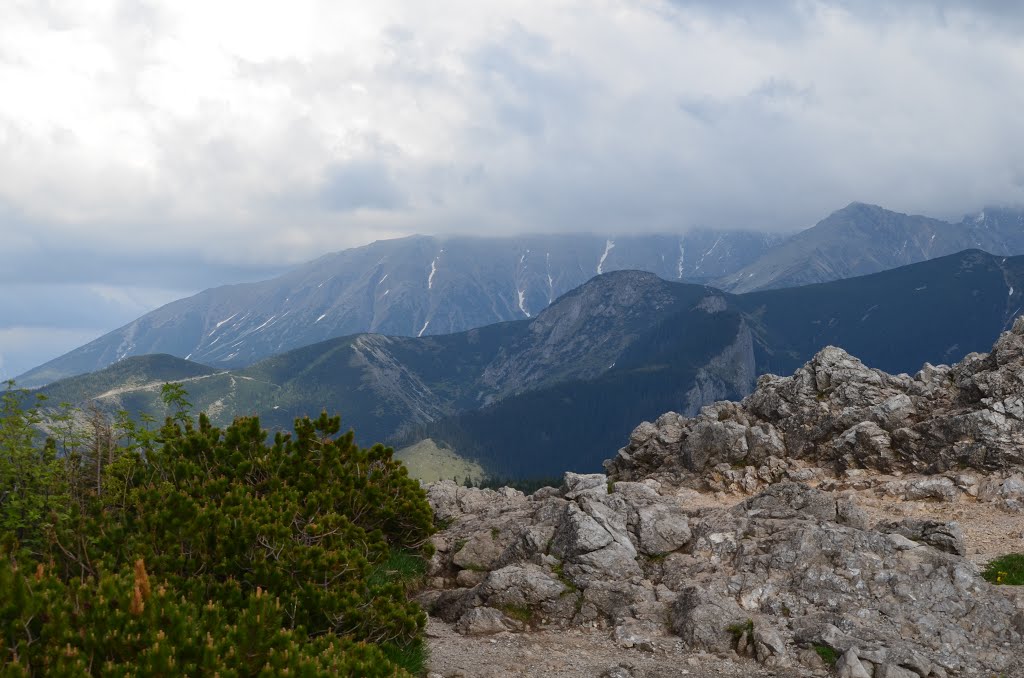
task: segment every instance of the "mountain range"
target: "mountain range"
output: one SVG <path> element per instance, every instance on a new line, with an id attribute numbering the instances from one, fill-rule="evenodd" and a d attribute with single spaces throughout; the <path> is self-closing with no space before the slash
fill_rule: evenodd
<path id="1" fill-rule="evenodd" d="M 672 410 L 691 414 L 713 400 L 741 397 L 752 390 L 758 373 L 789 373 L 825 345 L 838 345 L 862 357 L 867 365 L 894 372 L 916 369 L 924 362 L 950 362 L 989 346 L 1024 306 L 1024 257 L 997 257 L 978 251 L 969 251 L 876 274 L 808 286 L 733 295 L 708 286 L 665 281 L 647 272 L 621 271 L 601 275 L 562 296 L 534 318 L 500 323 L 448 335 L 415 337 L 357 334 L 309 345 L 233 370 L 214 369 L 168 355 L 128 358 L 98 372 L 61 380 L 42 390 L 55 402 L 96 400 L 108 408 L 162 414 L 158 390 L 164 381 L 183 381 L 192 403 L 217 419 L 247 413 L 260 414 L 266 426 L 287 427 L 295 416 L 340 411 L 362 441 L 414 442 L 428 437 L 450 444 L 462 455 L 477 459 L 488 471 L 513 477 L 592 469 L 622 444 L 636 422 Z"/>
<path id="2" fill-rule="evenodd" d="M 223 368 L 241 367 L 281 352 L 336 337 L 365 332 L 402 336 L 427 336 L 453 333 L 498 322 L 534 317 L 557 298 L 599 274 L 616 270 L 647 270 L 669 280 L 706 281 L 723 276 L 756 260 L 782 237 L 770 234 L 697 230 L 683 235 L 659 235 L 606 238 L 592 235 L 545 235 L 499 238 L 417 236 L 382 241 L 324 256 L 268 281 L 217 287 L 166 305 L 83 346 L 16 377 L 18 383 L 31 388 L 65 377 L 95 371 L 130 356 L 164 353 Z"/>
<path id="3" fill-rule="evenodd" d="M 1004 255 L 1024 254 L 1024 210 L 989 208 L 955 223 L 889 211 L 877 206 L 853 203 L 790 238 L 757 232 L 696 230 L 683 235 L 659 235 L 606 238 L 592 235 L 541 235 L 510 238 L 436 237 L 417 236 L 385 241 L 330 254 L 268 281 L 214 288 L 167 305 L 16 378 L 24 386 L 39 386 L 64 377 L 95 371 L 130 356 L 164 353 L 222 368 L 241 368 L 270 356 L 327 339 L 366 332 L 398 336 L 428 336 L 458 332 L 498 322 L 532 318 L 560 296 L 602 272 L 643 269 L 667 280 L 705 283 L 736 293 L 816 283 L 873 273 L 973 248 Z"/>
<path id="4" fill-rule="evenodd" d="M 740 292 L 796 286 L 869 274 L 974 248 L 998 255 L 1024 254 L 1024 210 L 989 208 L 956 223 L 915 215 L 906 215 L 863 203 L 853 203 L 829 216 L 813 227 L 792 236 L 740 270 L 716 279 L 713 284 L 728 291 Z"/>

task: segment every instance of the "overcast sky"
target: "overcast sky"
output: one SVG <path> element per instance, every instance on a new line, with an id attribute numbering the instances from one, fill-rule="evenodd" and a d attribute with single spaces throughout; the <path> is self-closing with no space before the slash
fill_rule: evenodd
<path id="1" fill-rule="evenodd" d="M 201 1 L 2 0 L 0 18 L 0 376 L 12 376 L 128 321 L 153 307 L 212 285 L 261 278 L 327 251 L 417 232 L 678 231 L 693 226 L 791 230 L 806 227 L 853 199 L 937 217 L 953 217 L 986 205 L 1024 203 L 1024 10 L 998 1 L 542 0 L 379 0 Z"/>

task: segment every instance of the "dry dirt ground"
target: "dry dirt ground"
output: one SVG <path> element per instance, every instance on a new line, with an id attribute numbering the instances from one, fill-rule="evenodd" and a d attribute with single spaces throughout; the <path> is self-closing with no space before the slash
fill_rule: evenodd
<path id="1" fill-rule="evenodd" d="M 503 633 L 493 636 L 462 637 L 440 620 L 431 619 L 427 631 L 431 649 L 430 676 L 449 678 L 499 678 L 508 676 L 564 678 L 627 678 L 676 678 L 682 676 L 694 678 L 770 678 L 792 678 L 805 675 L 828 675 L 823 671 L 802 673 L 795 669 L 764 669 L 752 661 L 684 651 L 676 637 L 667 636 L 655 644 L 655 652 L 620 648 L 611 640 L 609 631 L 592 629 L 545 630 L 522 634 Z"/>
<path id="2" fill-rule="evenodd" d="M 431 618 L 427 632 L 431 652 L 430 675 L 434 678 L 499 678 L 507 676 L 566 678 L 664 678 L 686 676 L 694 678 L 739 677 L 762 678 L 789 678 L 830 675 L 824 668 L 765 669 L 752 660 L 692 652 L 683 648 L 677 637 L 669 635 L 657 640 L 654 652 L 619 647 L 612 639 L 610 630 L 589 628 L 540 630 L 521 634 L 504 633 L 493 636 L 464 637 L 458 634 L 447 623 Z M 926 501 L 904 501 L 880 496 L 872 490 L 844 491 L 867 513 L 872 523 L 913 518 L 958 522 L 964 534 L 968 557 L 980 567 L 996 556 L 1014 552 L 1024 552 L 1024 514 L 1009 513 L 990 503 L 981 503 L 967 496 L 954 503 Z M 728 507 L 746 498 L 734 495 L 699 493 L 685 490 L 681 493 L 687 508 Z M 1024 592 L 1006 587 L 1007 595 L 1024 598 Z"/>

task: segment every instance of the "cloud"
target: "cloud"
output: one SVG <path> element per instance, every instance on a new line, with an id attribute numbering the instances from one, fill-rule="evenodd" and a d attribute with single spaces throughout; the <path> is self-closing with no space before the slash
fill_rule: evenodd
<path id="1" fill-rule="evenodd" d="M 320 202 L 329 210 L 342 212 L 363 209 L 395 209 L 404 203 L 399 190 L 389 175 L 387 167 L 379 163 L 360 161 L 352 163 L 332 165 L 326 168 L 324 181 L 319 191 Z"/>
<path id="2" fill-rule="evenodd" d="M 415 232 L 628 231 L 681 230 L 694 225 L 789 230 L 804 227 L 854 199 L 905 211 L 951 217 L 990 204 L 1024 203 L 1024 88 L 1023 10 L 1014 3 L 986 1 L 736 0 L 500 2 L 381 0 L 371 3 L 156 0 L 134 3 L 110 0 L 93 3 L 5 3 L 0 14 L 0 241 L 4 258 L 0 281 L 185 290 L 267 275 L 331 250 Z"/>

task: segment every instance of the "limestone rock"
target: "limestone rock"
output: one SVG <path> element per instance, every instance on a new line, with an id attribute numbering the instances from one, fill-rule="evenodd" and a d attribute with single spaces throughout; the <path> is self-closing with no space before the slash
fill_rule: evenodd
<path id="1" fill-rule="evenodd" d="M 1011 651 L 1024 641 L 1024 615 L 1013 596 L 981 579 L 977 565 L 965 558 L 964 538 L 958 523 L 910 519 L 871 525 L 847 489 L 873 492 L 884 501 L 960 501 L 965 494 L 1014 512 L 1024 509 L 1024 320 L 1020 318 L 988 354 L 972 354 L 953 367 L 926 365 L 916 376 L 890 375 L 869 368 L 839 348 L 827 347 L 790 377 L 762 376 L 754 393 L 741 403 L 715 402 L 690 419 L 672 412 L 638 426 L 616 458 L 605 463 L 609 474 L 567 474 L 560 488 L 547 488 L 528 497 L 514 490 L 480 490 L 443 482 L 427 487 L 428 498 L 446 528 L 431 539 L 437 550 L 429 565 L 430 585 L 447 588 L 417 596 L 437 615 L 465 633 L 495 633 L 542 625 L 603 627 L 622 648 L 645 649 L 661 634 L 675 632 L 686 647 L 784 668 L 797 662 L 813 671 L 821 668 L 813 647 L 824 645 L 841 654 L 838 675 L 879 678 L 939 678 L 952 675 L 1024 675 L 1022 654 Z M 715 491 L 715 499 L 697 510 L 687 503 L 689 496 Z M 729 492 L 751 495 L 731 506 L 719 508 Z"/>
<path id="2" fill-rule="evenodd" d="M 872 678 L 872 674 L 864 667 L 859 658 L 855 648 L 851 648 L 840 657 L 835 668 L 839 678 Z"/>
<path id="3" fill-rule="evenodd" d="M 673 474 L 679 484 L 708 488 L 707 473 L 720 465 L 759 467 L 768 456 L 811 461 L 841 471 L 847 468 L 868 468 L 886 472 L 931 473 L 966 467 L 986 471 L 1011 471 L 1024 465 L 1024 323 L 1019 317 L 1012 330 L 1001 335 L 990 354 L 972 354 L 953 367 L 926 365 L 912 378 L 871 369 L 838 347 L 826 347 L 790 377 L 762 375 L 754 392 L 740 403 L 715 402 L 690 419 L 669 412 L 653 423 L 641 423 L 617 457 L 605 463 L 613 480 L 640 480 L 651 475 Z M 954 501 L 960 491 L 945 480 L 908 488 L 912 498 Z M 736 489 L 752 493 L 761 489 L 761 482 L 736 482 Z"/>
<path id="4" fill-rule="evenodd" d="M 469 610 L 456 622 L 455 627 L 458 632 L 467 635 L 489 635 L 522 628 L 522 624 L 510 619 L 498 610 L 487 607 L 477 607 Z"/>

